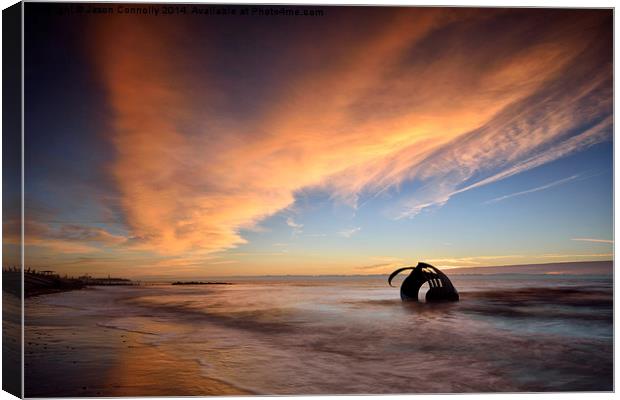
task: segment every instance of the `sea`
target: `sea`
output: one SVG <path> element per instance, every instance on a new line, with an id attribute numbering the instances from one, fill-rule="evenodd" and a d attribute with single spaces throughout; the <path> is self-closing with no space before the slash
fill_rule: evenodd
<path id="1" fill-rule="evenodd" d="M 445 393 L 613 391 L 613 281 L 611 275 L 551 275 L 499 274 L 495 275 L 450 275 L 462 299 L 455 303 L 401 302 L 398 287 L 389 287 L 385 276 L 264 277 L 227 279 L 230 285 L 173 285 L 160 283 L 129 287 L 98 287 L 34 297 L 26 299 L 25 358 L 25 389 L 27 397 L 96 396 L 253 395 Z"/>

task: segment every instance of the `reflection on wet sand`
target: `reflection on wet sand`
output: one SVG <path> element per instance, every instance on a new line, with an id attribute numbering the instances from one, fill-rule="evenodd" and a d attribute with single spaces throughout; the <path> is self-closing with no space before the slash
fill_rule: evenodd
<path id="1" fill-rule="evenodd" d="M 101 288 L 45 296 L 27 301 L 26 395 L 31 396 L 105 396 L 259 394 L 347 394 L 551 391 L 612 391 L 613 361 L 613 289 L 611 277 L 476 276 L 455 278 L 461 293 L 461 302 L 439 304 L 403 303 L 381 278 L 338 278 L 317 280 L 253 281 L 215 287 L 159 286 L 136 288 Z"/>
<path id="2" fill-rule="evenodd" d="M 142 334 L 127 332 L 122 341 L 123 345 L 120 351 L 116 367 L 111 369 L 106 378 L 108 390 L 106 396 L 163 396 L 173 394 L 177 396 L 220 395 L 242 395 L 251 393 L 217 380 L 201 376 L 200 367 L 195 360 L 184 357 L 182 353 L 170 354 L 170 347 L 158 347 L 141 343 Z"/>

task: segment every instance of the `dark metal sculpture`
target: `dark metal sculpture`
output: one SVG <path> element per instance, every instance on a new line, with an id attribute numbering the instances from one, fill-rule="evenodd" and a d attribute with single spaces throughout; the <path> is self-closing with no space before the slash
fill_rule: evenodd
<path id="1" fill-rule="evenodd" d="M 389 276 L 388 282 L 391 287 L 392 280 L 396 275 L 405 270 L 411 269 L 412 271 L 408 277 L 401 284 L 400 294 L 402 301 L 418 301 L 418 293 L 421 287 L 424 283 L 428 282 L 430 287 L 426 294 L 426 302 L 453 301 L 459 301 L 459 294 L 447 276 L 437 268 L 429 264 L 421 262 L 415 267 L 407 267 L 401 268 L 395 271 Z"/>

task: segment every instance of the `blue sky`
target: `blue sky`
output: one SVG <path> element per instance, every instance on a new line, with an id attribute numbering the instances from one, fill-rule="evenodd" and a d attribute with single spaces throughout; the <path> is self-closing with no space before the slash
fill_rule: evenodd
<path id="1" fill-rule="evenodd" d="M 403 187 L 399 193 L 388 193 L 371 199 L 356 209 L 332 200 L 324 193 L 300 193 L 293 207 L 264 221 L 258 231 L 243 232 L 249 242 L 228 253 L 249 253 L 248 257 L 272 259 L 273 253 L 282 252 L 288 261 L 290 252 L 303 258 L 311 254 L 318 260 L 327 261 L 331 258 L 355 254 L 354 260 L 378 260 L 375 272 L 382 272 L 393 263 L 414 263 L 419 260 L 437 259 L 436 264 L 444 266 L 482 266 L 610 259 L 613 247 L 611 242 L 613 230 L 612 165 L 613 151 L 611 142 L 604 142 L 584 151 L 497 182 L 456 195 L 443 205 L 410 218 L 393 219 L 385 214 L 408 186 Z M 359 272 L 363 274 L 366 265 L 358 265 Z M 574 239 L 597 239 L 601 242 Z"/>
<path id="2" fill-rule="evenodd" d="M 26 101 L 26 234 L 27 264 L 73 274 L 144 276 L 187 276 L 281 274 L 339 274 L 384 273 L 397 266 L 426 261 L 444 268 L 612 259 L 613 122 L 612 93 L 612 19 L 610 10 L 398 8 L 331 7 L 323 17 L 288 18 L 214 17 L 208 20 L 190 15 L 159 19 L 148 16 L 71 17 L 43 11 L 55 5 L 28 4 L 25 81 Z M 16 247 L 19 239 L 8 237 L 4 248 Z"/>

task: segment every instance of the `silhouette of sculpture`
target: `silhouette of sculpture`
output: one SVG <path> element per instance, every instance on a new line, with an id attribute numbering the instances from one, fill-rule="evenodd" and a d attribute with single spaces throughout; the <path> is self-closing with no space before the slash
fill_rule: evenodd
<path id="1" fill-rule="evenodd" d="M 431 265 L 421 262 L 415 267 L 407 267 L 401 268 L 395 271 L 389 276 L 388 281 L 390 287 L 393 278 L 402 271 L 410 269 L 412 270 L 409 276 L 402 282 L 400 290 L 400 296 L 403 301 L 418 301 L 418 293 L 421 287 L 424 283 L 428 282 L 430 287 L 426 294 L 426 302 L 455 301 L 459 301 L 459 294 L 447 276 L 437 268 Z"/>

